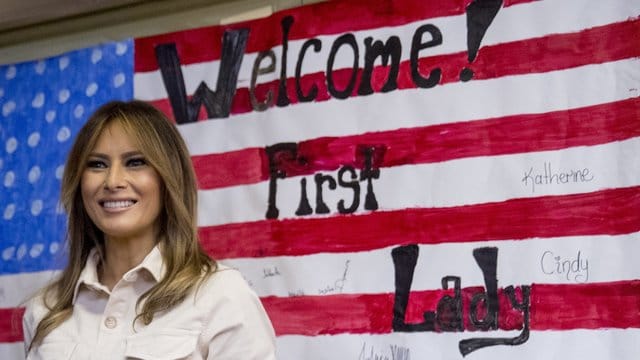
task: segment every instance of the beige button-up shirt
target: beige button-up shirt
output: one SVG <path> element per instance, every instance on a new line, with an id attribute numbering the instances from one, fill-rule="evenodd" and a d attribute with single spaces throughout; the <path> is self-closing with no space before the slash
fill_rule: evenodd
<path id="1" fill-rule="evenodd" d="M 257 296 L 249 287 L 238 271 L 222 266 L 195 291 L 188 295 L 184 301 L 168 312 L 155 314 L 153 321 L 147 327 L 138 321 L 134 329 L 135 308 L 137 299 L 161 279 L 163 272 L 163 261 L 159 250 L 156 246 L 145 258 L 141 264 L 127 272 L 111 291 L 99 282 L 97 274 L 98 254 L 94 251 L 89 257 L 76 286 L 74 301 L 73 315 L 48 335 L 39 346 L 33 348 L 28 354 L 27 360 L 59 360 L 76 359 L 89 360 L 148 359 L 161 360 L 165 359 L 264 360 L 275 359 L 275 337 L 273 328 Z M 36 298 L 28 305 L 23 321 L 25 342 L 26 346 L 30 343 L 38 323 L 47 312 L 40 298 Z"/>

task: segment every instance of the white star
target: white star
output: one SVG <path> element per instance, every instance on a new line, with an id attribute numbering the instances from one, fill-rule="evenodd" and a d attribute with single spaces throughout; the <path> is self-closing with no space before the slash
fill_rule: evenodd
<path id="1" fill-rule="evenodd" d="M 38 132 L 33 132 L 29 137 L 27 143 L 28 141 L 28 145 L 33 148 L 37 146 L 40 140 L 40 133 Z"/>
<path id="2" fill-rule="evenodd" d="M 114 76 L 113 81 L 114 87 L 118 88 L 124 84 L 126 79 L 124 74 L 123 73 L 119 73 Z"/>
<path id="3" fill-rule="evenodd" d="M 16 77 L 17 71 L 16 67 L 12 65 L 13 66 L 8 67 L 8 68 L 5 74 L 5 78 L 8 80 L 10 80 Z"/>
<path id="4" fill-rule="evenodd" d="M 18 144 L 18 142 L 16 138 L 14 137 L 12 137 L 7 140 L 5 148 L 7 153 L 10 154 L 11 154 L 16 151 Z"/>
<path id="5" fill-rule="evenodd" d="M 69 139 L 71 135 L 70 129 L 68 127 L 64 126 L 60 128 L 57 134 L 57 139 L 59 142 L 63 142 Z"/>
<path id="6" fill-rule="evenodd" d="M 9 101 L 3 105 L 2 110 L 3 116 L 5 116 L 5 117 L 12 113 L 14 111 L 16 107 L 16 103 L 13 101 Z"/>
<path id="7" fill-rule="evenodd" d="M 16 258 L 19 260 L 20 260 L 26 255 L 27 251 L 27 246 L 24 244 L 22 244 L 18 249 L 16 254 Z"/>
<path id="8" fill-rule="evenodd" d="M 59 91 L 58 96 L 58 100 L 60 104 L 62 104 L 66 102 L 69 99 L 70 95 L 70 91 L 67 89 L 63 89 Z"/>
<path id="9" fill-rule="evenodd" d="M 46 68 L 46 63 L 42 60 L 41 60 L 36 63 L 35 68 L 36 73 L 42 75 L 44 72 Z"/>
<path id="10" fill-rule="evenodd" d="M 53 122 L 56 116 L 56 112 L 53 110 L 48 110 L 45 116 L 46 121 L 49 123 Z"/>
<path id="11" fill-rule="evenodd" d="M 91 61 L 94 65 L 102 59 L 102 50 L 97 48 L 93 50 L 91 56 Z"/>
<path id="12" fill-rule="evenodd" d="M 98 89 L 98 85 L 94 82 L 90 83 L 87 88 L 85 93 L 87 97 L 91 97 L 96 93 Z"/>
<path id="13" fill-rule="evenodd" d="M 81 118 L 84 113 L 84 107 L 80 104 L 74 108 L 74 117 L 77 119 Z"/>
<path id="14" fill-rule="evenodd" d="M 31 214 L 34 216 L 36 216 L 40 214 L 43 209 L 43 201 L 39 199 L 38 200 L 34 200 L 31 205 Z"/>
<path id="15" fill-rule="evenodd" d="M 120 56 L 124 55 L 127 51 L 127 44 L 125 43 L 117 43 L 116 46 L 116 54 Z"/>
<path id="16" fill-rule="evenodd" d="M 14 246 L 10 246 L 12 247 L 5 248 L 2 253 L 2 259 L 6 261 L 10 260 L 13 256 L 15 252 L 15 248 Z"/>
<path id="17" fill-rule="evenodd" d="M 15 174 L 13 171 L 9 171 L 5 174 L 4 181 L 4 186 L 7 187 L 12 187 L 15 182 Z"/>
<path id="18" fill-rule="evenodd" d="M 28 181 L 33 184 L 33 183 L 37 182 L 41 175 L 41 169 L 38 167 L 40 166 L 33 166 L 30 170 L 28 176 Z"/>
<path id="19" fill-rule="evenodd" d="M 61 180 L 63 176 L 64 170 L 64 165 L 61 165 L 56 168 L 55 175 L 56 179 Z"/>
<path id="20" fill-rule="evenodd" d="M 15 204 L 10 204 L 6 206 L 3 214 L 3 218 L 6 220 L 8 220 L 12 219 L 15 213 Z"/>
<path id="21" fill-rule="evenodd" d="M 69 57 L 65 56 L 59 59 L 59 68 L 61 71 L 67 68 L 70 62 L 70 61 Z"/>
<path id="22" fill-rule="evenodd" d="M 45 100 L 45 96 L 44 93 L 40 92 L 36 94 L 36 95 L 32 101 L 32 107 L 37 108 L 41 108 L 44 104 Z"/>
<path id="23" fill-rule="evenodd" d="M 34 244 L 29 252 L 29 254 L 32 258 L 36 258 L 37 257 L 41 254 L 44 249 L 44 245 L 40 243 L 36 243 L 38 244 Z"/>

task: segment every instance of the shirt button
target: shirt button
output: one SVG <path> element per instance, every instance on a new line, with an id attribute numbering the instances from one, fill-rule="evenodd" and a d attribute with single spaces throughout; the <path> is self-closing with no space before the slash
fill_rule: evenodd
<path id="1" fill-rule="evenodd" d="M 105 319 L 104 324 L 108 329 L 114 329 L 117 325 L 117 321 L 115 317 L 110 316 Z"/>

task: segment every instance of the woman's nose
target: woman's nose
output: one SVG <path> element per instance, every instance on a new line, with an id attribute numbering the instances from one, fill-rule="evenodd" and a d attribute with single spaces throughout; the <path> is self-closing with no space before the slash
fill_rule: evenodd
<path id="1" fill-rule="evenodd" d="M 109 169 L 106 175 L 105 181 L 104 185 L 106 189 L 113 190 L 120 188 L 125 188 L 127 184 L 126 178 L 126 174 L 121 165 L 113 164 Z"/>

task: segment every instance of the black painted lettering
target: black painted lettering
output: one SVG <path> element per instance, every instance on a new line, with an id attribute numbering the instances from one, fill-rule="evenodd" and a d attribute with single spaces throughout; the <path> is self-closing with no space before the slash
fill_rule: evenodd
<path id="1" fill-rule="evenodd" d="M 313 211 L 309 203 L 307 192 L 307 187 L 306 189 L 307 182 L 306 178 L 303 177 L 300 181 L 301 192 L 300 201 L 297 209 L 295 213 L 298 216 L 300 216 L 312 214 Z"/>
<path id="2" fill-rule="evenodd" d="M 419 254 L 419 247 L 413 244 L 394 248 L 391 253 L 394 265 L 395 287 L 392 328 L 396 332 L 437 331 L 459 331 L 481 329 L 480 330 L 498 330 L 498 320 L 499 305 L 497 289 L 497 259 L 498 249 L 494 247 L 486 247 L 474 249 L 473 255 L 484 276 L 485 290 L 482 297 L 478 297 L 469 304 L 468 312 L 471 317 L 471 327 L 466 327 L 463 318 L 463 300 L 461 286 L 461 278 L 456 276 L 446 276 L 442 278 L 442 289 L 447 291 L 453 282 L 453 297 L 448 294 L 443 295 L 438 302 L 436 311 L 427 311 L 423 313 L 424 322 L 420 323 L 406 323 L 406 315 L 415 269 Z M 517 337 L 509 338 L 487 337 L 466 339 L 459 342 L 459 350 L 463 357 L 476 350 L 486 347 L 498 345 L 519 345 L 524 343 L 529 339 L 530 323 L 530 302 L 531 286 L 521 286 L 521 301 L 514 286 L 509 286 L 503 290 L 512 308 L 523 313 L 522 331 Z M 479 301 L 484 301 L 486 309 L 483 318 L 479 319 L 478 305 Z"/>
<path id="3" fill-rule="evenodd" d="M 484 247 L 473 250 L 473 255 L 483 274 L 485 285 L 485 292 L 474 295 L 472 299 L 469 311 L 471 321 L 476 328 L 483 330 L 496 330 L 498 327 L 498 317 L 499 305 L 497 289 L 497 257 L 498 249 L 495 247 Z M 481 300 L 486 308 L 485 318 L 481 319 L 478 318 L 478 306 Z"/>
<path id="4" fill-rule="evenodd" d="M 268 157 L 270 178 L 269 184 L 268 207 L 266 214 L 266 219 L 276 219 L 279 215 L 279 211 L 276 205 L 277 185 L 277 179 L 285 178 L 287 175 L 284 164 L 287 162 L 294 162 L 297 158 L 297 143 L 279 143 L 265 148 Z"/>
<path id="5" fill-rule="evenodd" d="M 204 82 L 201 82 L 190 101 L 187 96 L 184 80 L 175 43 L 161 44 L 155 47 L 155 54 L 176 122 L 180 124 L 198 121 L 197 120 L 200 109 L 203 104 L 209 118 L 224 118 L 229 116 L 233 97 L 236 91 L 238 73 L 242 62 L 249 32 L 248 28 L 224 31 L 216 91 L 211 91 Z"/>
<path id="6" fill-rule="evenodd" d="M 419 70 L 419 54 L 421 50 L 442 44 L 442 35 L 439 29 L 435 26 L 431 24 L 426 24 L 417 29 L 413 36 L 410 57 L 411 75 L 414 83 L 420 88 L 431 88 L 438 84 L 440 80 L 442 72 L 440 68 L 436 68 L 432 70 L 427 78 L 422 76 Z M 432 36 L 429 41 L 423 42 L 423 34 L 428 33 Z"/>
<path id="7" fill-rule="evenodd" d="M 514 346 L 523 344 L 528 340 L 530 328 L 530 286 L 521 286 L 522 294 L 522 302 L 519 303 L 516 298 L 514 286 L 509 286 L 503 290 L 508 298 L 513 308 L 523 312 L 523 329 L 519 336 L 512 338 L 476 338 L 466 339 L 459 342 L 459 350 L 462 355 L 465 356 L 472 352 L 485 347 L 501 345 L 507 345 Z"/>
<path id="8" fill-rule="evenodd" d="M 395 272 L 395 293 L 394 298 L 392 328 L 395 332 L 435 331 L 435 314 L 432 312 L 424 312 L 425 322 L 417 324 L 407 324 L 405 320 L 411 286 L 416 265 L 419 254 L 419 249 L 418 245 L 413 244 L 404 246 L 397 247 L 392 250 L 392 256 Z"/>
<path id="9" fill-rule="evenodd" d="M 259 101 L 256 96 L 255 91 L 256 84 L 258 75 L 261 75 L 274 72 L 275 70 L 275 65 L 276 57 L 272 49 L 268 51 L 260 52 L 256 58 L 252 71 L 252 74 L 249 92 L 252 108 L 256 111 L 264 111 L 270 107 L 273 103 L 273 92 L 271 89 L 267 91 L 266 97 L 263 101 Z M 264 59 L 270 60 L 269 64 L 265 67 L 260 67 L 261 63 Z"/>
<path id="10" fill-rule="evenodd" d="M 377 164 L 381 163 L 386 148 L 382 147 L 377 148 L 374 146 L 368 146 L 365 145 L 357 147 L 358 155 L 364 157 L 364 166 L 360 173 L 360 181 L 366 181 L 367 183 L 364 206 L 365 210 L 377 210 L 379 206 L 373 189 L 373 180 L 380 178 L 380 171 L 377 167 Z"/>
<path id="11" fill-rule="evenodd" d="M 345 206 L 345 200 L 341 199 L 338 203 L 338 209 L 339 213 L 344 214 L 352 213 L 356 211 L 359 206 L 360 200 L 360 186 L 357 178 L 357 174 L 354 168 L 350 166 L 343 166 L 338 172 L 338 183 L 341 187 L 345 187 L 353 189 L 353 200 L 351 204 L 347 209 Z M 351 181 L 345 181 L 344 176 L 347 171 L 350 175 Z"/>
<path id="12" fill-rule="evenodd" d="M 335 40 L 330 51 L 326 72 L 328 91 L 335 98 L 342 99 L 346 99 L 352 94 L 355 87 L 358 73 L 359 52 L 357 43 L 354 35 L 350 33 L 342 35 Z M 333 77 L 333 69 L 337 52 L 344 45 L 348 45 L 352 50 L 354 56 L 351 77 L 346 87 L 341 91 L 336 89 Z"/>
<path id="13" fill-rule="evenodd" d="M 314 178 L 316 185 L 316 201 L 315 214 L 326 214 L 330 212 L 330 210 L 326 204 L 323 199 L 323 184 L 327 181 L 329 185 L 329 189 L 335 190 L 337 186 L 335 179 L 329 175 L 324 175 L 320 173 L 315 174 Z"/>
<path id="14" fill-rule="evenodd" d="M 322 46 L 322 42 L 318 39 L 314 38 L 306 41 L 302 46 L 299 54 L 296 66 L 295 78 L 296 84 L 296 92 L 299 102 L 309 102 L 315 100 L 317 96 L 318 92 L 318 88 L 316 84 L 312 84 L 310 89 L 307 95 L 304 94 L 302 90 L 300 81 L 301 79 L 302 63 L 308 47 L 313 46 L 313 49 L 316 53 L 320 51 Z"/>
<path id="15" fill-rule="evenodd" d="M 358 91 L 358 95 L 368 95 L 374 92 L 371 82 L 375 59 L 380 57 L 382 66 L 388 66 L 390 57 L 391 59 L 390 70 L 385 84 L 380 91 L 387 92 L 397 89 L 397 79 L 401 58 L 401 43 L 398 36 L 391 36 L 384 45 L 380 40 L 373 41 L 373 37 L 368 37 L 364 40 L 365 44 L 365 61 L 364 68 Z"/>
<path id="16" fill-rule="evenodd" d="M 454 296 L 444 295 L 438 302 L 436 314 L 437 323 L 440 330 L 449 332 L 460 331 L 464 330 L 462 302 L 461 285 L 461 278 L 456 276 L 447 276 L 442 278 L 442 288 L 447 291 L 449 282 L 454 282 Z"/>
<path id="17" fill-rule="evenodd" d="M 290 29 L 293 24 L 294 20 L 292 16 L 287 16 L 282 19 L 281 23 L 282 31 L 282 49 L 281 66 L 279 87 L 278 91 L 277 106 L 282 107 L 289 105 L 290 101 L 288 97 L 286 84 L 287 78 L 287 62 L 288 44 L 288 40 Z"/>

